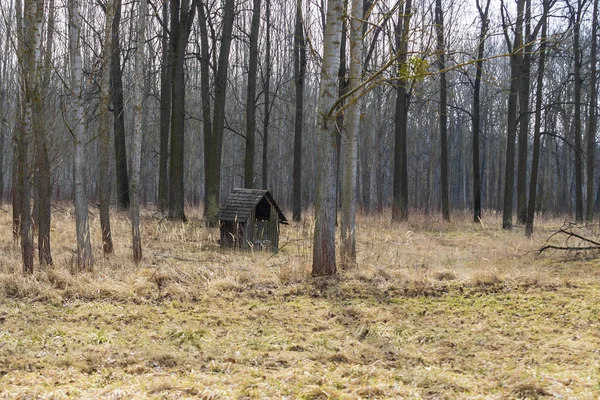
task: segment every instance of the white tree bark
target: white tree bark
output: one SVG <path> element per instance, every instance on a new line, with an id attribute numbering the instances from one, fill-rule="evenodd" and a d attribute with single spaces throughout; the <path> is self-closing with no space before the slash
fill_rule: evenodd
<path id="1" fill-rule="evenodd" d="M 357 188 L 357 158 L 358 138 L 360 127 L 360 112 L 359 95 L 357 94 L 351 97 L 345 120 L 346 122 L 345 133 L 342 137 L 343 171 L 341 223 L 341 261 L 343 267 L 349 267 L 356 263 L 356 232 Z M 363 0 L 352 0 L 351 4 L 350 41 L 350 56 L 349 91 L 355 90 L 361 83 L 362 73 L 363 51 L 362 21 L 363 17 Z"/>
<path id="2" fill-rule="evenodd" d="M 337 74 L 339 65 L 343 12 L 343 0 L 328 0 L 327 15 L 324 38 L 324 49 L 319 97 L 318 115 L 316 128 L 317 136 L 317 181 L 315 211 L 316 220 L 314 234 L 312 274 L 316 276 L 336 274 L 335 244 L 336 196 L 336 116 L 332 109 L 337 99 L 338 85 L 338 78 Z"/>
<path id="3" fill-rule="evenodd" d="M 87 196 L 85 177 L 85 146 L 86 136 L 84 118 L 84 100 L 82 96 L 82 60 L 80 50 L 81 17 L 79 13 L 80 0 L 68 0 L 69 20 L 69 47 L 71 70 L 71 83 L 73 124 L 72 131 L 74 139 L 74 167 L 73 171 L 77 241 L 77 262 L 80 270 L 90 270 L 93 266 L 88 215 Z"/>
<path id="4" fill-rule="evenodd" d="M 41 50 L 41 36 L 44 6 L 44 0 L 26 0 L 23 4 L 23 23 L 22 30 L 19 30 L 19 60 L 22 65 L 22 118 L 23 123 L 19 138 L 20 142 L 18 159 L 20 176 L 21 232 L 21 244 L 23 267 L 24 273 L 33 273 L 33 233 L 31 227 L 30 179 L 29 168 L 29 149 L 33 136 L 33 104 L 40 101 L 37 74 L 37 67 Z"/>
<path id="5" fill-rule="evenodd" d="M 133 250 L 133 260 L 137 265 L 141 261 L 142 255 L 142 249 L 140 231 L 140 214 L 139 210 L 140 176 L 142 137 L 143 101 L 142 89 L 143 71 L 144 51 L 147 5 L 147 0 L 140 0 L 138 11 L 138 21 L 136 41 L 136 49 L 133 84 L 134 82 L 134 129 L 132 141 L 132 166 L 130 187 L 131 203 L 132 238 Z"/>

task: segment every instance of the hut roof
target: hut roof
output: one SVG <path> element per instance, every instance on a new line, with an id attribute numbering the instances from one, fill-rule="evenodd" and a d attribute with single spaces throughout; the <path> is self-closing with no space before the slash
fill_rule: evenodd
<path id="1" fill-rule="evenodd" d="M 270 192 L 266 190 L 236 188 L 231 192 L 226 201 L 220 209 L 216 216 L 220 221 L 245 221 L 249 218 L 251 213 L 264 197 L 274 206 L 278 214 L 279 223 L 284 224 L 288 223 L 283 213 L 274 200 Z"/>

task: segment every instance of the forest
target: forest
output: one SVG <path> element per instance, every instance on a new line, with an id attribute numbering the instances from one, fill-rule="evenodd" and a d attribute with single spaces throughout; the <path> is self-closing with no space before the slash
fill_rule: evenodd
<path id="1" fill-rule="evenodd" d="M 597 256 L 600 249 L 600 158 L 597 149 L 598 107 L 598 0 L 1 0 L 0 5 L 0 398 L 554 398 L 595 398 L 600 395 L 600 289 Z"/>

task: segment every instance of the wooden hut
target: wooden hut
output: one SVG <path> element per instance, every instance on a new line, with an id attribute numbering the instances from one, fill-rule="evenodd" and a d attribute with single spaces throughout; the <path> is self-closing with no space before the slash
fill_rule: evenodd
<path id="1" fill-rule="evenodd" d="M 275 251 L 279 248 L 279 224 L 289 224 L 281 210 L 275 202 L 270 192 L 266 190 L 236 188 L 230 194 L 226 201 L 217 214 L 217 218 L 220 222 L 220 241 L 221 247 L 231 247 L 245 249 L 265 249 Z"/>

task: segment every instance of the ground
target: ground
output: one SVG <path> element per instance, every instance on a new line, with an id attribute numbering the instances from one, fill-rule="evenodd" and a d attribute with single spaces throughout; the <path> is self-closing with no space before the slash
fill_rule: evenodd
<path id="1" fill-rule="evenodd" d="M 390 224 L 388 215 L 358 217 L 358 265 L 332 278 L 310 277 L 311 219 L 283 228 L 279 254 L 224 251 L 217 246 L 218 231 L 204 227 L 192 209 L 190 224 L 168 222 L 149 211 L 144 213 L 143 235 L 144 259 L 139 268 L 131 263 L 130 225 L 125 214 L 113 214 L 116 255 L 102 259 L 98 215 L 91 217 L 96 269 L 85 273 L 74 272 L 74 218 L 67 206 L 55 209 L 52 234 L 55 266 L 38 269 L 32 278 L 20 273 L 19 250 L 12 244 L 10 210 L 0 216 L 0 398 L 190 398 L 223 399 L 235 398 L 338 399 L 381 398 L 433 399 L 596 398 L 600 397 L 600 267 L 593 254 L 556 252 L 539 255 L 537 251 L 563 222 L 557 219 L 542 220 L 534 239 L 526 239 L 520 226 L 510 232 L 502 231 L 500 217 L 487 214 L 480 224 L 473 224 L 469 215 L 455 215 L 449 224 L 434 216 L 416 215 L 406 224 Z"/>

